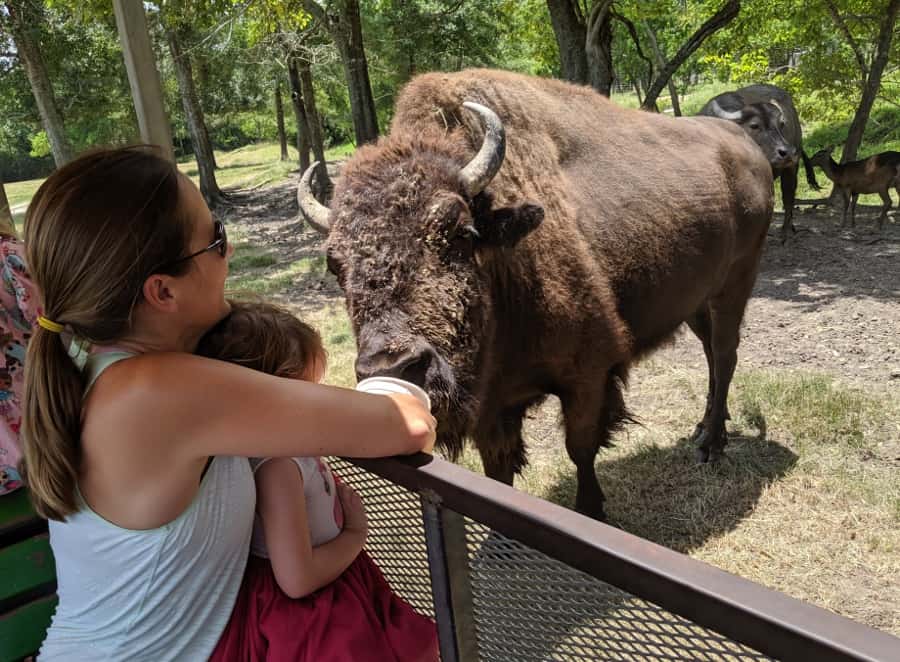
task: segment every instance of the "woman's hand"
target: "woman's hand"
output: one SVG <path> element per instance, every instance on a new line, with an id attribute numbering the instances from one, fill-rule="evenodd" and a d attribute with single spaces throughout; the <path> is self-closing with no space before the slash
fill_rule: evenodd
<path id="1" fill-rule="evenodd" d="M 412 395 L 395 393 L 385 395 L 393 400 L 405 421 L 410 434 L 414 438 L 420 443 L 420 450 L 427 453 L 431 453 L 435 444 L 437 421 L 419 400 Z"/>
<path id="2" fill-rule="evenodd" d="M 344 517 L 344 529 L 356 532 L 361 533 L 364 540 L 367 535 L 368 529 L 367 518 L 362 500 L 356 492 L 348 485 L 342 482 L 336 484 L 339 498 L 342 506 Z"/>

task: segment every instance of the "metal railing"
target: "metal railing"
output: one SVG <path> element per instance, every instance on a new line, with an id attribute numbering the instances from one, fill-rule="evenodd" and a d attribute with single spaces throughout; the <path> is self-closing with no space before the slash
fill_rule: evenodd
<path id="1" fill-rule="evenodd" d="M 443 661 L 620 660 L 855 660 L 900 661 L 900 639 L 769 589 L 436 458 L 421 456 L 373 460 L 332 460 L 336 472 L 363 495 L 371 526 L 367 547 L 396 591 L 419 611 L 436 618 Z"/>

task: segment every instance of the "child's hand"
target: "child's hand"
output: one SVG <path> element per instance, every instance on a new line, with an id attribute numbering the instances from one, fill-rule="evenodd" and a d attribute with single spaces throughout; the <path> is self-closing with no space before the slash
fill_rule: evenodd
<path id="1" fill-rule="evenodd" d="M 348 485 L 344 483 L 337 483 L 338 495 L 343 509 L 344 517 L 344 529 L 356 531 L 367 535 L 368 527 L 366 513 L 361 499 L 357 493 Z"/>

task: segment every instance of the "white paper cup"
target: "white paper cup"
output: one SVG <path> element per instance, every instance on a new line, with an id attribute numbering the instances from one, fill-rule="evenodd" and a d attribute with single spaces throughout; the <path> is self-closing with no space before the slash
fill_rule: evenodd
<path id="1" fill-rule="evenodd" d="M 422 388 L 417 385 L 398 378 L 383 376 L 377 376 L 362 380 L 357 385 L 355 389 L 364 392 L 374 394 L 390 394 L 399 393 L 411 395 L 417 398 L 431 412 L 431 402 L 429 396 Z"/>

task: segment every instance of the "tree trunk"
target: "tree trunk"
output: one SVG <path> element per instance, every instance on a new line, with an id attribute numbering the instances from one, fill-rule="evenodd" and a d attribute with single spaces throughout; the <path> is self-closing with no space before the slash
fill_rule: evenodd
<path id="1" fill-rule="evenodd" d="M 653 51 L 656 58 L 658 67 L 662 70 L 665 69 L 667 63 L 664 55 L 659 47 L 655 33 L 649 23 L 645 23 L 645 28 Z M 677 89 L 674 79 L 670 76 L 668 83 L 668 89 L 670 94 L 674 115 L 679 117 L 682 115 L 680 105 Z"/>
<path id="2" fill-rule="evenodd" d="M 612 10 L 613 0 L 598 0 L 592 9 L 587 25 L 586 34 L 585 49 L 589 71 L 589 78 L 591 86 L 605 96 L 609 97 L 615 76 L 613 67 L 612 50 Z"/>
<path id="3" fill-rule="evenodd" d="M 632 85 L 634 90 L 637 97 L 638 105 L 642 104 L 642 96 L 641 89 L 639 81 L 635 78 L 636 79 L 632 79 Z"/>
<path id="4" fill-rule="evenodd" d="M 559 48 L 561 68 L 563 78 L 575 83 L 585 84 L 589 82 L 588 64 L 585 50 L 586 34 L 584 19 L 580 11 L 577 0 L 546 0 L 553 28 Z"/>
<path id="5" fill-rule="evenodd" d="M 287 138 L 286 138 L 284 118 L 284 111 L 281 90 L 281 82 L 280 78 L 276 80 L 275 91 L 275 101 L 276 113 L 277 129 L 280 147 L 280 160 L 284 161 L 288 160 Z"/>
<path id="6" fill-rule="evenodd" d="M 19 58 L 25 70 L 36 102 L 44 130 L 47 134 L 55 164 L 58 168 L 72 160 L 74 153 L 65 132 L 63 119 L 59 111 L 39 45 L 38 31 L 42 17 L 35 11 L 33 3 L 26 0 L 16 1 L 8 0 L 5 4 L 8 14 L 9 29 Z"/>
<path id="7" fill-rule="evenodd" d="M 10 206 L 2 179 L 0 179 L 0 235 L 16 236 L 15 228 Z"/>
<path id="8" fill-rule="evenodd" d="M 304 58 L 298 61 L 303 100 L 309 129 L 310 141 L 314 157 L 321 165 L 317 168 L 314 192 L 320 202 L 324 202 L 330 198 L 332 187 L 327 171 L 327 166 L 324 147 L 323 134 L 317 109 L 311 69 L 309 61 Z"/>
<path id="9" fill-rule="evenodd" d="M 891 49 L 894 27 L 900 5 L 900 0 L 890 0 L 878 35 L 875 55 L 868 72 L 860 103 L 850 127 L 847 139 L 844 145 L 841 163 L 856 160 L 871 110 L 881 85 L 882 74 L 887 64 Z"/>
<path id="10" fill-rule="evenodd" d="M 223 200 L 223 195 L 217 184 L 214 171 L 215 167 L 212 150 L 193 78 L 191 63 L 188 55 L 182 52 L 179 38 L 174 28 L 167 27 L 165 31 L 173 63 L 194 153 L 197 161 L 200 183 L 200 189 L 207 203 L 211 208 Z"/>
<path id="11" fill-rule="evenodd" d="M 651 85 L 646 94 L 642 108 L 647 109 L 652 109 L 656 107 L 656 101 L 660 93 L 683 62 L 695 52 L 710 35 L 723 28 L 737 16 L 740 10 L 741 0 L 727 0 L 721 9 L 700 27 L 679 50 L 660 72 L 656 79 Z"/>
<path id="12" fill-rule="evenodd" d="M 289 77 L 292 91 L 291 95 L 297 128 L 297 147 L 299 155 L 299 169 L 302 174 L 310 167 L 310 130 L 305 108 L 299 71 L 298 67 L 297 58 L 289 55 L 288 62 Z"/>
<path id="13" fill-rule="evenodd" d="M 358 0 L 340 0 L 335 3 L 336 12 L 328 13 L 314 0 L 303 0 L 304 8 L 314 17 L 326 26 L 341 56 L 348 87 L 352 118 L 357 145 L 377 140 L 379 133 L 374 101 L 372 93 L 363 41 L 359 4 Z"/>

